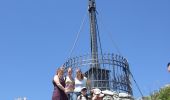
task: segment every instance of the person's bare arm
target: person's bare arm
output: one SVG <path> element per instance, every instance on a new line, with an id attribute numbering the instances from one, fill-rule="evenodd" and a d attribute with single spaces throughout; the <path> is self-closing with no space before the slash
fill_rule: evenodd
<path id="1" fill-rule="evenodd" d="M 97 100 L 97 95 L 93 95 L 92 100 Z"/>
<path id="2" fill-rule="evenodd" d="M 65 89 L 61 84 L 59 80 L 59 78 L 56 74 L 54 77 L 54 80 L 56 84 L 61 90 L 65 91 Z"/>

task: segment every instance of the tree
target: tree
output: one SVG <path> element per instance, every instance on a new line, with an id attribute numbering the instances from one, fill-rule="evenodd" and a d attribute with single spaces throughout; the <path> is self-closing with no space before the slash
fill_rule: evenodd
<path id="1" fill-rule="evenodd" d="M 161 100 L 170 100 L 170 87 L 165 87 L 167 88 L 164 88 L 160 90 L 158 98 Z"/>
<path id="2" fill-rule="evenodd" d="M 166 86 L 166 87 L 160 89 L 159 91 L 155 92 L 149 96 L 142 99 L 143 100 L 170 100 L 170 86 Z"/>

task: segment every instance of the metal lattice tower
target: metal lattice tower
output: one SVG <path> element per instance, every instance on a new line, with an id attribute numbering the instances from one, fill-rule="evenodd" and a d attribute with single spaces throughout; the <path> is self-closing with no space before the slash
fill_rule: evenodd
<path id="1" fill-rule="evenodd" d="M 90 80 L 91 85 L 92 86 L 88 88 L 99 88 L 102 90 L 108 90 L 115 91 L 120 93 L 121 92 L 127 93 L 131 95 L 133 95 L 132 90 L 130 78 L 130 74 L 129 65 L 126 59 L 126 58 L 123 57 L 119 55 L 111 53 L 105 54 L 99 54 L 98 51 L 98 46 L 97 39 L 98 41 L 97 34 L 98 36 L 97 31 L 96 10 L 96 7 L 95 0 L 89 0 L 89 5 L 88 12 L 89 10 L 90 29 L 91 47 L 91 54 L 89 55 L 85 55 L 77 57 L 69 58 L 64 64 L 66 68 L 71 67 L 72 67 L 74 71 L 77 67 L 81 69 L 86 77 Z M 75 73 L 73 73 L 74 78 L 75 77 Z"/>
<path id="2" fill-rule="evenodd" d="M 97 63 L 98 57 L 98 48 L 97 39 L 96 24 L 96 12 L 95 14 L 96 10 L 95 1 L 93 0 L 89 0 L 89 10 L 88 8 L 89 12 L 90 24 L 90 29 L 91 43 L 91 54 L 94 65 L 91 67 L 98 67 Z"/>

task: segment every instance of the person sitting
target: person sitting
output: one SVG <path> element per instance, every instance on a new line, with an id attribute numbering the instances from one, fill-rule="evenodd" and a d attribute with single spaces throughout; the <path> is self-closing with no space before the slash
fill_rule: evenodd
<path id="1" fill-rule="evenodd" d="M 95 88 L 91 90 L 92 94 L 92 100 L 103 100 L 104 95 L 101 91 L 100 89 L 96 88 Z"/>
<path id="2" fill-rule="evenodd" d="M 83 87 L 81 91 L 81 93 L 77 98 L 77 100 L 88 100 L 87 92 L 87 88 L 85 87 Z"/>

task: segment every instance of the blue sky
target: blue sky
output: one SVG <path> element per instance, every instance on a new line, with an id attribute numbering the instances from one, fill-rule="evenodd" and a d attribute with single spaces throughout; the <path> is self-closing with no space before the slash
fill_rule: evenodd
<path id="1" fill-rule="evenodd" d="M 54 74 L 57 67 L 64 63 L 69 54 L 84 16 L 86 13 L 86 22 L 83 28 L 72 56 L 77 55 L 82 55 L 90 52 L 88 17 L 87 10 L 87 0 L 9 0 L 0 0 L 0 81 L 0 100 L 13 100 L 17 97 L 28 97 L 28 100 L 50 100 L 53 91 L 52 80 Z M 133 74 L 144 95 L 148 95 L 153 91 L 161 87 L 170 82 L 170 73 L 167 72 L 166 66 L 169 61 L 170 63 L 170 47 L 169 42 L 170 38 L 170 1 L 168 0 L 115 0 L 96 0 L 97 4 L 98 17 L 98 21 L 102 42 L 103 52 L 110 52 L 117 53 L 121 52 L 122 55 L 128 59 L 131 71 Z M 141 95 L 133 83 L 134 93 L 135 98 Z M 112 37 L 108 37 L 108 32 Z"/>

